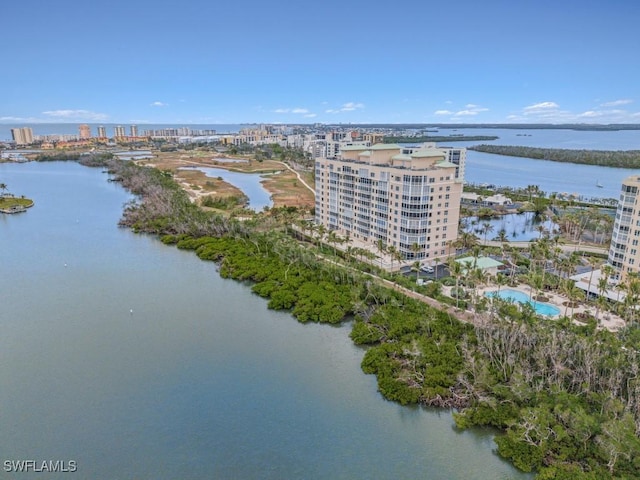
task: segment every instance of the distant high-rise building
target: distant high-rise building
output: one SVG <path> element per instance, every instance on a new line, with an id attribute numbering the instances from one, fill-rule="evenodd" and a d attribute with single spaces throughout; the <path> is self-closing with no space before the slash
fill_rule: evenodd
<path id="1" fill-rule="evenodd" d="M 91 138 L 91 133 L 90 126 L 86 124 L 83 124 L 79 126 L 79 138 L 82 139 L 87 139 Z"/>
<path id="2" fill-rule="evenodd" d="M 14 141 L 17 145 L 25 145 L 33 143 L 33 132 L 31 128 L 27 127 L 23 127 L 21 128 L 12 128 L 11 131 L 12 137 Z"/>
<path id="3" fill-rule="evenodd" d="M 133 137 L 138 137 L 138 129 L 137 125 L 131 125 L 130 128 L 130 136 Z"/>
<path id="4" fill-rule="evenodd" d="M 121 138 L 126 136 L 125 133 L 125 128 L 122 126 L 115 126 L 114 129 L 114 137 L 117 138 Z"/>
<path id="5" fill-rule="evenodd" d="M 98 137 L 101 138 L 107 138 L 106 129 L 104 126 L 99 126 L 98 129 Z"/>
<path id="6" fill-rule="evenodd" d="M 614 279 L 624 281 L 629 274 L 640 272 L 640 208 L 636 205 L 640 197 L 640 175 L 632 175 L 623 180 L 614 223 L 608 258 L 608 264 L 614 268 Z"/>

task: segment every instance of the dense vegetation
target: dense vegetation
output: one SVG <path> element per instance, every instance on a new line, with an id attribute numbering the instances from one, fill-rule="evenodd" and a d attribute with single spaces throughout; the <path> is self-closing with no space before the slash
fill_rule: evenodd
<path id="1" fill-rule="evenodd" d="M 492 145 L 485 144 L 469 147 L 469 149 L 481 152 L 518 157 L 522 157 L 560 162 L 594 165 L 622 168 L 640 168 L 640 150 L 618 151 L 590 150 L 580 150 L 562 149 L 516 146 Z"/>
<path id="2" fill-rule="evenodd" d="M 349 265 L 341 264 L 337 251 L 293 240 L 282 223 L 274 223 L 273 212 L 265 212 L 259 219 L 248 222 L 235 222 L 194 206 L 167 173 L 112 159 L 106 163 L 113 176 L 138 196 L 126 207 L 121 224 L 142 232 L 162 234 L 163 242 L 194 251 L 201 259 L 218 262 L 222 277 L 252 282 L 253 292 L 268 299 L 268 308 L 288 310 L 300 321 L 336 323 L 353 318 L 352 338 L 355 343 L 369 346 L 362 363 L 363 371 L 377 375 L 379 391 L 387 398 L 404 404 L 419 403 L 460 409 L 455 416 L 458 427 L 489 424 L 505 431 L 496 438 L 498 452 L 524 471 L 537 471 L 542 479 L 640 478 L 640 366 L 638 329 L 629 328 L 620 335 L 563 322 L 546 322 L 535 316 L 532 309 L 520 309 L 508 302 L 493 301 L 490 321 L 472 325 L 458 321 L 454 316 L 409 298 L 361 272 L 355 259 L 349 257 Z M 454 273 L 456 286 L 467 282 L 460 271 Z M 473 304 L 487 306 L 487 299 L 473 298 Z M 528 265 L 544 264 L 532 256 Z"/>
<path id="3" fill-rule="evenodd" d="M 559 129 L 564 130 L 601 131 L 636 130 L 640 130 L 640 124 L 550 124 L 546 123 L 540 124 L 520 124 L 480 123 L 436 123 L 434 124 L 350 124 L 355 128 L 367 128 L 371 129 L 380 128 L 398 130 L 414 129 L 419 130 L 427 128 L 458 129 L 507 129 L 530 130 L 540 129 L 545 130 L 555 130 Z M 334 127 L 343 127 L 343 124 L 335 124 Z"/>
<path id="4" fill-rule="evenodd" d="M 246 204 L 248 200 L 247 196 L 239 195 L 231 195 L 224 197 L 217 197 L 213 195 L 207 195 L 201 199 L 201 205 L 205 207 L 214 208 L 222 210 L 230 210 L 235 208 Z"/>
<path id="5" fill-rule="evenodd" d="M 383 140 L 384 143 L 413 143 L 436 142 L 447 142 L 470 141 L 488 141 L 500 138 L 496 136 L 478 136 L 456 135 L 450 135 L 448 136 L 385 136 Z"/>
<path id="6" fill-rule="evenodd" d="M 107 160 L 113 158 L 113 154 L 108 152 L 102 152 L 98 153 L 94 152 L 85 152 L 68 150 L 70 151 L 46 152 L 37 154 L 34 158 L 35 161 L 43 162 L 50 161 L 77 161 L 86 166 L 99 166 L 104 165 Z"/>

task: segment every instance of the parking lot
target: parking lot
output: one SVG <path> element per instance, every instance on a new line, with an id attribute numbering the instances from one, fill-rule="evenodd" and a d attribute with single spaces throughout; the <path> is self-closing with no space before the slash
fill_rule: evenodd
<path id="1" fill-rule="evenodd" d="M 444 277 L 449 276 L 449 271 L 446 264 L 440 264 L 432 268 L 434 269 L 432 273 L 427 272 L 422 268 L 418 273 L 418 278 L 429 280 L 440 279 Z M 410 266 L 405 266 L 400 269 L 401 273 L 406 276 L 411 276 L 416 279 L 416 271 L 412 270 Z"/>

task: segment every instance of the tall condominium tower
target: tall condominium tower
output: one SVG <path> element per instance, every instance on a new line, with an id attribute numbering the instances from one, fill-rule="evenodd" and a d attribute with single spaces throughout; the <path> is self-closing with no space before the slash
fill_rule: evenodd
<path id="1" fill-rule="evenodd" d="M 405 154 L 402 146 L 390 144 L 377 144 L 370 147 L 358 146 L 349 146 L 342 148 L 339 156 L 335 159 L 317 158 L 315 164 L 316 197 L 315 214 L 316 223 L 324 225 L 328 230 L 374 245 L 381 241 L 386 247 L 393 246 L 405 260 L 436 259 L 450 254 L 453 250 L 451 243 L 457 239 L 462 180 L 455 177 L 457 166 L 447 160 L 448 153 L 436 148 L 419 148 Z"/>
<path id="2" fill-rule="evenodd" d="M 138 129 L 137 125 L 131 125 L 130 128 L 130 136 L 133 137 L 138 137 Z"/>
<path id="3" fill-rule="evenodd" d="M 104 126 L 99 126 L 98 129 L 98 137 L 101 138 L 107 138 L 106 129 Z"/>
<path id="4" fill-rule="evenodd" d="M 24 145 L 33 143 L 34 139 L 33 138 L 33 132 L 31 128 L 27 127 L 20 128 L 12 128 L 11 132 L 13 140 L 17 145 Z"/>
<path id="5" fill-rule="evenodd" d="M 125 128 L 122 126 L 115 126 L 114 129 L 114 137 L 117 138 L 121 138 L 126 136 L 125 133 Z"/>
<path id="6" fill-rule="evenodd" d="M 613 230 L 608 259 L 608 263 L 615 269 L 614 279 L 623 281 L 631 273 L 640 273 L 640 206 L 637 202 L 640 198 L 640 175 L 632 175 L 623 180 Z"/>
<path id="7" fill-rule="evenodd" d="M 79 126 L 79 138 L 82 139 L 87 139 L 91 138 L 91 133 L 90 126 L 86 124 L 83 124 Z"/>

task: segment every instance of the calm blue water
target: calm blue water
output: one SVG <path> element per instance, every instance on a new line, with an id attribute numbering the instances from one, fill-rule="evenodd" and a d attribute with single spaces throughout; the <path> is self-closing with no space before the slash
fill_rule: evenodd
<path id="1" fill-rule="evenodd" d="M 78 464 L 77 478 L 96 479 L 357 479 L 527 479 L 493 454 L 494 445 L 489 431 L 456 432 L 449 412 L 405 407 L 383 400 L 376 390 L 375 377 L 362 374 L 360 364 L 364 350 L 353 345 L 348 337 L 349 326 L 300 325 L 288 313 L 268 311 L 265 300 L 253 295 L 245 284 L 219 278 L 215 264 L 116 226 L 123 205 L 131 197 L 102 173 L 73 163 L 0 164 L 0 180 L 11 192 L 32 197 L 37 204 L 25 214 L 0 217 L 0 404 L 0 459 L 75 460 Z M 19 474 L 19 479 L 43 478 L 43 474 Z M 69 474 L 49 474 L 47 479 L 69 478 Z"/>
<path id="2" fill-rule="evenodd" d="M 534 301 L 530 301 L 528 295 L 516 290 L 505 289 L 500 291 L 488 292 L 484 295 L 488 297 L 493 297 L 497 296 L 506 300 L 512 300 L 521 304 L 528 303 L 534 307 L 536 313 L 546 316 L 555 316 L 560 314 L 560 310 L 556 307 L 547 303 Z"/>
<path id="3" fill-rule="evenodd" d="M 204 172 L 206 176 L 214 178 L 220 177 L 226 182 L 240 189 L 249 199 L 248 207 L 254 210 L 259 211 L 265 207 L 272 205 L 271 197 L 269 192 L 265 190 L 261 182 L 264 180 L 264 174 L 255 174 L 235 172 L 230 171 L 219 168 L 199 167 L 196 169 Z"/>
<path id="4" fill-rule="evenodd" d="M 473 217 L 466 219 L 466 226 L 463 231 L 471 232 L 478 236 L 481 240 L 485 240 L 485 235 L 483 229 L 484 225 L 488 223 L 492 227 L 486 236 L 486 240 L 492 240 L 499 235 L 500 230 L 504 229 L 509 241 L 528 241 L 534 239 L 540 238 L 541 235 L 538 229 L 541 225 L 545 230 L 551 234 L 557 229 L 557 225 L 549 219 L 543 221 L 535 216 L 533 212 L 523 212 L 525 213 L 500 215 L 500 217 L 489 219 L 480 219 Z"/>

